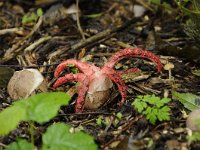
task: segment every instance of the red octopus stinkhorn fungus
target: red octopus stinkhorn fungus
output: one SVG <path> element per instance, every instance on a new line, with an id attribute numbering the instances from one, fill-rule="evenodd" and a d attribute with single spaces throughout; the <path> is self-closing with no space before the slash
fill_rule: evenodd
<path id="1" fill-rule="evenodd" d="M 75 81 L 80 83 L 78 91 L 78 97 L 76 103 L 76 112 L 82 112 L 84 108 L 88 109 L 92 109 L 94 110 L 98 108 L 104 104 L 107 100 L 107 98 L 109 95 L 109 91 L 112 86 L 113 86 L 113 81 L 118 86 L 121 96 L 121 101 L 117 104 L 120 106 L 123 104 L 127 96 L 127 92 L 125 83 L 124 82 L 121 77 L 121 75 L 126 74 L 130 72 L 136 72 L 140 70 L 136 68 L 132 68 L 125 71 L 120 71 L 118 72 L 113 69 L 114 65 L 121 60 L 125 58 L 132 57 L 136 57 L 145 58 L 150 60 L 156 64 L 158 72 L 160 72 L 162 68 L 162 65 L 158 56 L 148 51 L 137 48 L 132 49 L 130 48 L 126 48 L 113 54 L 106 64 L 102 67 L 100 68 L 92 64 L 73 59 L 69 59 L 65 61 L 58 65 L 55 71 L 54 76 L 58 78 L 52 87 L 56 88 L 60 86 L 65 83 Z M 60 73 L 70 64 L 72 64 L 82 72 L 83 73 L 77 73 L 75 74 L 71 73 L 67 74 L 62 77 L 59 77 Z M 99 93 L 104 92 L 104 95 Z"/>

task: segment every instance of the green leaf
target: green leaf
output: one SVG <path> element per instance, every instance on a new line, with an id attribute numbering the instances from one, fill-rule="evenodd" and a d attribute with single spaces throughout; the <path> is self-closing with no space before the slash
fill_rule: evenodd
<path id="1" fill-rule="evenodd" d="M 146 116 L 147 120 L 148 119 L 150 123 L 155 124 L 155 123 L 157 119 L 156 113 L 155 113 L 153 109 L 152 113 L 148 113 Z"/>
<path id="2" fill-rule="evenodd" d="M 158 100 L 156 103 L 156 107 L 160 108 L 161 107 L 165 105 L 166 104 L 171 101 L 169 98 L 163 98 L 162 100 Z"/>
<path id="3" fill-rule="evenodd" d="M 85 16 L 89 18 L 95 18 L 99 17 L 103 15 L 103 13 L 95 13 L 97 14 L 85 15 Z"/>
<path id="4" fill-rule="evenodd" d="M 42 138 L 43 143 L 42 150 L 97 150 L 97 146 L 91 136 L 86 134 L 82 132 L 70 133 L 70 126 L 66 125 L 63 123 L 57 123 L 52 125 L 51 125 L 43 135 Z"/>
<path id="5" fill-rule="evenodd" d="M 151 95 L 146 95 L 142 97 L 141 100 L 142 101 L 149 102 L 149 100 L 151 97 Z M 153 96 L 153 95 L 152 94 L 152 96 Z"/>
<path id="6" fill-rule="evenodd" d="M 17 128 L 17 127 L 20 122 L 21 121 L 26 120 L 26 109 L 22 107 L 17 105 L 12 105 L 14 106 L 11 106 L 7 108 L 0 112 L 0 135 L 5 135 L 9 133 L 11 131 Z"/>
<path id="7" fill-rule="evenodd" d="M 193 133 L 192 136 L 187 136 L 187 139 L 190 141 L 200 141 L 200 133 L 198 131 L 197 133 Z"/>
<path id="8" fill-rule="evenodd" d="M 13 103 L 13 105 L 7 108 L 0 112 L 0 135 L 5 135 L 9 133 L 11 131 L 17 128 L 17 125 L 22 121 L 26 121 L 30 120 L 31 121 L 35 121 L 39 123 L 42 123 L 48 121 L 57 115 L 58 109 L 59 111 L 60 106 L 69 104 L 70 97 L 65 93 L 59 92 L 53 92 L 51 93 L 41 93 L 30 97 L 26 99 L 17 101 L 18 102 Z"/>
<path id="9" fill-rule="evenodd" d="M 169 107 L 165 106 L 164 107 L 158 110 L 157 116 L 159 121 L 170 120 L 170 117 L 169 114 L 170 116 L 169 111 L 170 111 Z"/>
<path id="10" fill-rule="evenodd" d="M 143 110 L 143 114 L 147 115 L 151 113 L 152 113 L 153 108 L 149 107 L 144 111 Z"/>
<path id="11" fill-rule="evenodd" d="M 169 112 L 170 110 L 171 109 L 167 106 L 165 106 L 160 109 L 162 112 Z"/>
<path id="12" fill-rule="evenodd" d="M 155 124 L 155 123 L 157 120 L 162 121 L 169 120 L 170 118 L 170 112 L 169 114 L 170 108 L 168 106 L 164 106 L 172 99 L 166 98 L 161 99 L 153 94 L 153 95 L 138 96 L 134 101 L 132 104 L 137 111 L 142 114 L 146 116 L 150 123 Z"/>
<path id="13" fill-rule="evenodd" d="M 160 99 L 160 98 L 155 96 L 154 93 L 152 96 L 150 95 L 147 96 L 149 97 L 144 97 L 144 100 L 146 98 L 146 100 L 144 101 L 146 101 L 150 104 L 154 105 L 161 100 Z"/>
<path id="14" fill-rule="evenodd" d="M 37 11 L 37 16 L 39 16 L 39 17 L 43 15 L 43 11 L 42 8 L 38 8 Z"/>
<path id="15" fill-rule="evenodd" d="M 199 109 L 200 109 L 200 96 L 195 95 L 190 93 L 184 93 L 172 92 L 173 97 L 174 97 L 180 101 L 184 106 L 186 108 L 192 111 L 192 110 Z"/>
<path id="16" fill-rule="evenodd" d="M 101 126 L 103 121 L 101 117 L 98 117 L 96 120 L 96 124 L 99 126 Z"/>
<path id="17" fill-rule="evenodd" d="M 30 14 L 24 15 L 22 19 L 22 23 L 24 24 L 31 23 L 37 20 L 38 18 L 38 16 L 33 12 Z"/>
<path id="18" fill-rule="evenodd" d="M 118 112 L 116 115 L 117 118 L 120 119 L 121 119 L 123 115 L 122 114 L 121 112 Z"/>
<path id="19" fill-rule="evenodd" d="M 35 121 L 39 123 L 43 123 L 48 121 L 57 115 L 57 113 L 61 106 L 66 105 L 68 104 L 70 100 L 70 96 L 63 92 L 53 92 L 51 93 L 42 93 L 38 94 L 26 99 L 26 102 L 24 101 L 27 108 L 27 118 L 32 121 Z"/>
<path id="20" fill-rule="evenodd" d="M 193 74 L 200 77 L 200 69 L 198 70 L 196 70 L 192 72 Z"/>
<path id="21" fill-rule="evenodd" d="M 17 141 L 12 143 L 9 145 L 8 146 L 6 149 L 7 150 L 34 150 L 34 145 L 33 145 L 26 140 L 22 139 L 21 139 L 17 140 Z"/>
<path id="22" fill-rule="evenodd" d="M 137 102 L 139 101 L 136 99 L 135 100 L 132 104 L 135 108 L 135 110 L 136 108 L 139 113 L 140 113 L 144 110 L 143 106 L 141 102 Z"/>

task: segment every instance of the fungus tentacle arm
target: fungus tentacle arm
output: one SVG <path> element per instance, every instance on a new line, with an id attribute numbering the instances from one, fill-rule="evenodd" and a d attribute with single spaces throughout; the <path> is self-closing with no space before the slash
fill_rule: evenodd
<path id="1" fill-rule="evenodd" d="M 75 74 L 71 73 L 69 74 L 64 75 L 66 76 L 60 77 L 58 78 L 54 84 L 53 87 L 56 88 L 68 82 L 76 81 L 77 82 L 81 82 L 86 78 L 88 77 L 86 75 L 82 73 L 79 73 Z"/>
<path id="2" fill-rule="evenodd" d="M 143 50 L 139 48 L 130 49 L 132 48 L 127 48 L 122 50 L 118 52 L 117 52 L 113 55 L 112 56 L 104 66 L 108 67 L 113 68 L 116 63 L 125 58 L 132 57 L 136 57 L 145 58 L 150 60 L 156 64 L 157 65 L 157 69 L 159 73 L 160 72 L 162 68 L 162 65 L 160 61 L 159 57 L 152 53 L 146 50 Z"/>
<path id="3" fill-rule="evenodd" d="M 64 60 L 61 64 L 60 63 L 57 67 L 54 73 L 54 75 L 56 78 L 59 77 L 60 73 L 66 68 L 67 68 L 68 65 L 75 65 L 75 67 L 79 69 L 82 72 L 87 75 L 92 75 L 95 71 L 99 70 L 99 68 L 92 64 L 91 64 L 77 60 L 73 59 L 69 59 L 65 61 Z"/>

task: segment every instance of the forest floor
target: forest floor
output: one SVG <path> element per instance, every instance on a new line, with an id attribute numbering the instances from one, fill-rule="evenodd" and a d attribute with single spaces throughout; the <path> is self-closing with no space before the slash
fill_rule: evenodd
<path id="1" fill-rule="evenodd" d="M 139 149 L 200 149 L 200 144 L 197 142 L 188 143 L 186 124 L 187 115 L 190 111 L 185 108 L 172 94 L 173 91 L 184 93 L 200 94 L 200 78 L 192 73 L 199 68 L 200 56 L 199 46 L 197 42 L 187 36 L 184 31 L 183 23 L 176 17 L 180 15 L 177 6 L 173 2 L 167 5 L 171 8 L 161 5 L 153 5 L 145 1 L 133 0 L 120 1 L 116 0 L 80 0 L 78 8 L 75 1 L 56 1 L 54 2 L 43 0 L 30 1 L 15 0 L 11 1 L 0 1 L 0 91 L 0 109 L 2 110 L 12 104 L 12 100 L 7 91 L 7 84 L 14 71 L 18 71 L 27 68 L 31 68 L 38 69 L 45 78 L 47 91 L 73 91 L 74 84 L 66 84 L 57 89 L 52 88 L 55 80 L 53 74 L 56 66 L 64 60 L 71 58 L 76 59 L 86 59 L 98 66 L 103 66 L 109 57 L 116 52 L 125 48 L 133 48 L 138 47 L 149 51 L 157 55 L 160 59 L 163 66 L 169 63 L 174 65 L 171 71 L 173 77 L 169 77 L 169 71 L 164 69 L 159 74 L 150 62 L 140 58 L 128 58 L 121 61 L 115 66 L 114 70 L 121 70 L 132 67 L 140 68 L 142 73 L 130 78 L 126 82 L 128 95 L 123 106 L 119 107 L 117 104 L 121 97 L 115 85 L 112 91 L 113 101 L 94 111 L 85 110 L 83 113 L 75 113 L 75 102 L 77 95 L 75 94 L 67 107 L 62 107 L 58 115 L 51 122 L 41 125 L 37 124 L 38 131 L 43 131 L 53 122 L 64 122 L 74 127 L 80 127 L 87 133 L 93 136 L 100 149 L 122 149 L 126 150 Z M 153 125 L 143 116 L 135 110 L 131 104 L 138 95 L 146 95 L 150 95 L 154 94 L 160 98 L 167 97 L 172 100 L 167 104 L 171 110 L 170 115 L 170 120 L 162 122 L 158 121 Z M 0 138 L 0 149 L 4 148 L 18 137 L 22 137 L 31 140 L 25 123 L 21 123 L 19 127 L 8 135 L 4 137 Z M 41 135 L 36 135 L 35 146 L 41 147 Z M 140 80 L 134 80 L 140 75 Z M 148 76 L 144 79 L 144 74 Z M 39 90 L 38 93 L 45 91 Z M 23 17 L 27 14 L 27 18 Z M 120 114 L 120 117 L 115 114 Z"/>

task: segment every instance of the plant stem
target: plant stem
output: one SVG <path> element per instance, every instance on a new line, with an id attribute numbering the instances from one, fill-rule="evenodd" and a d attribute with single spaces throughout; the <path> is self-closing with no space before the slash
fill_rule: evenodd
<path id="1" fill-rule="evenodd" d="M 29 131 L 31 138 L 31 142 L 34 146 L 34 123 L 31 121 L 27 122 L 29 123 Z"/>

